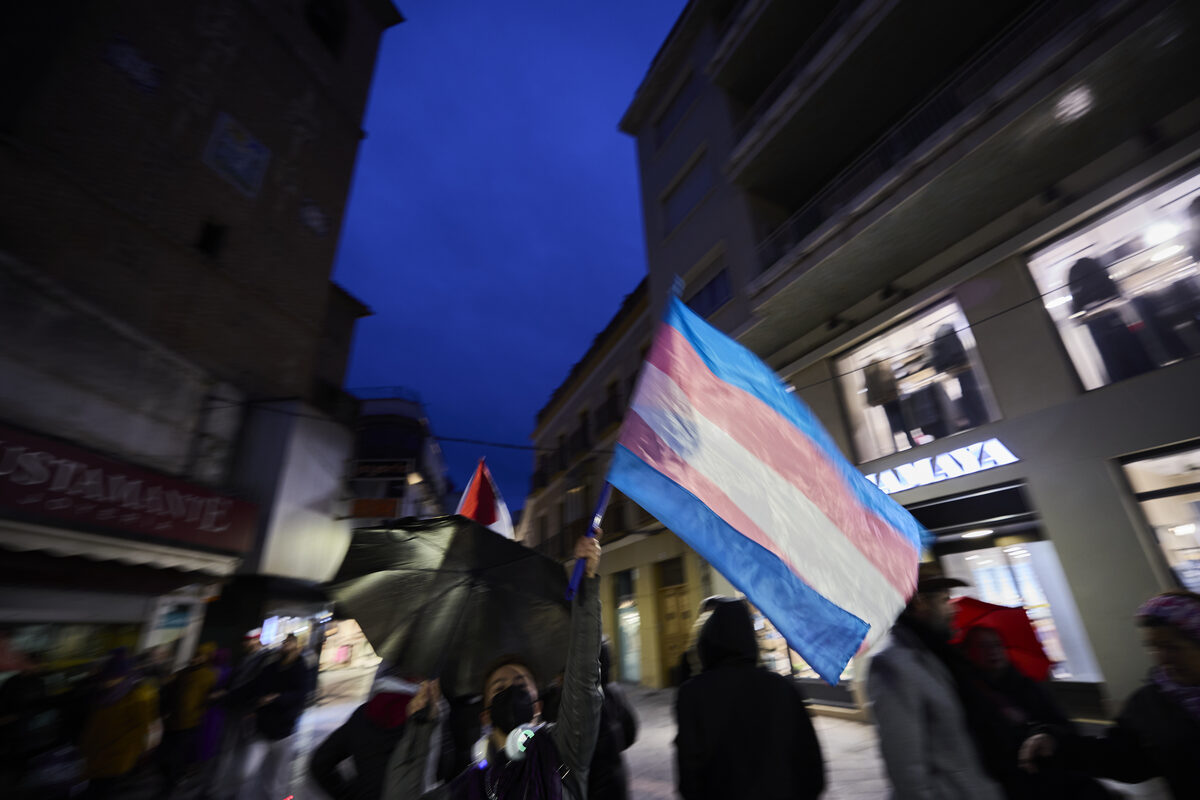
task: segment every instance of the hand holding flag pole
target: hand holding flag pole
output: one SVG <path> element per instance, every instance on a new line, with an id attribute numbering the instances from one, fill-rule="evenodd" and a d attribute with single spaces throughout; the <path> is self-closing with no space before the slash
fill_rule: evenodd
<path id="1" fill-rule="evenodd" d="M 612 486 L 606 482 L 600 494 L 591 524 L 586 535 L 590 538 L 595 537 L 610 497 Z M 578 558 L 565 596 L 568 601 L 572 600 L 577 593 L 586 567 L 586 559 Z"/>

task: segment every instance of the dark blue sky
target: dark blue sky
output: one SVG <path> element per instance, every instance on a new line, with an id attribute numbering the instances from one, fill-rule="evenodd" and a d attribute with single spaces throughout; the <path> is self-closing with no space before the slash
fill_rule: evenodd
<path id="1" fill-rule="evenodd" d="M 567 0 L 523 0 L 513 3 L 424 0 L 397 3 L 408 20 L 385 34 L 378 63 L 334 278 L 375 311 L 360 323 L 347 380 L 348 387 L 403 385 L 420 392 L 437 435 L 528 444 L 537 412 L 646 271 L 634 142 L 615 128 L 654 55 L 686 0 L 612 0 L 602 3 Z M 446 442 L 443 446 L 455 485 L 463 487 L 480 455 L 485 455 L 510 508 L 523 506 L 533 454 Z"/>

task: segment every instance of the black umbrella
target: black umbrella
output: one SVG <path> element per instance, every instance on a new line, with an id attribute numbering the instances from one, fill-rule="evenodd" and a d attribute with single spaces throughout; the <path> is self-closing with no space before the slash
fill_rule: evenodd
<path id="1" fill-rule="evenodd" d="M 340 616 L 355 618 L 377 653 L 403 674 L 431 678 L 440 675 L 446 696 L 479 693 L 487 666 L 501 655 L 518 654 L 530 664 L 539 680 L 545 681 L 563 671 L 566 658 L 570 609 L 564 598 L 567 582 L 564 568 L 558 563 L 467 518 L 458 515 L 425 520 L 405 520 L 387 527 L 356 529 L 347 555 L 327 590 L 336 603 Z"/>

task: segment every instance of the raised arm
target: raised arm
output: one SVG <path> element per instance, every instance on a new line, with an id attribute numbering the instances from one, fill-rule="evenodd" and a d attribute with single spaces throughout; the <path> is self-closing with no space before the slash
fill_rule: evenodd
<path id="1" fill-rule="evenodd" d="M 568 788 L 575 798 L 585 797 L 588 771 L 596 741 L 603 695 L 600 687 L 599 658 L 601 631 L 598 569 L 600 553 L 599 541 L 582 537 L 576 546 L 575 557 L 587 559 L 586 577 L 581 583 L 572 608 L 570 635 L 558 722 L 554 727 L 554 740 L 567 771 L 564 777 L 564 788 Z"/>

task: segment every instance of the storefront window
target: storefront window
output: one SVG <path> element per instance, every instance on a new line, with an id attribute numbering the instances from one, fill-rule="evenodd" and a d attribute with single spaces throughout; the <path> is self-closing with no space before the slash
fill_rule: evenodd
<path id="1" fill-rule="evenodd" d="M 859 461 L 869 461 L 984 424 L 995 418 L 994 404 L 976 354 L 975 342 L 958 302 L 949 299 L 848 353 L 836 361 Z"/>
<path id="2" fill-rule="evenodd" d="M 1024 608 L 1047 655 L 1054 663 L 1052 676 L 1057 680 L 1099 681 L 1098 670 L 1053 544 L 1047 541 L 1028 541 L 1010 545 L 984 547 L 970 551 L 942 555 L 941 562 L 946 574 L 966 581 L 970 587 L 953 591 L 957 596 L 968 596 L 997 605 Z"/>
<path id="3" fill-rule="evenodd" d="M 1196 267 L 1200 254 L 1200 174 L 1193 174 L 1180 182 L 1126 206 L 1080 232 L 1032 254 L 1028 265 L 1042 295 L 1042 299 L 1087 390 L 1131 377 L 1200 353 L 1200 273 Z"/>
<path id="4" fill-rule="evenodd" d="M 1180 584 L 1190 590 L 1200 592 L 1200 447 L 1131 461 L 1124 465 L 1125 473 L 1155 534 L 1162 552 Z"/>

